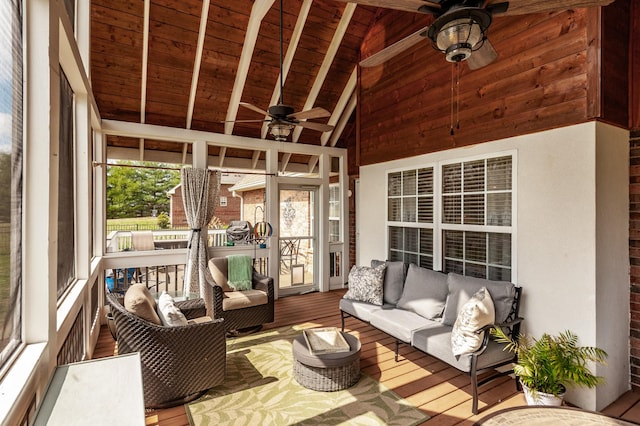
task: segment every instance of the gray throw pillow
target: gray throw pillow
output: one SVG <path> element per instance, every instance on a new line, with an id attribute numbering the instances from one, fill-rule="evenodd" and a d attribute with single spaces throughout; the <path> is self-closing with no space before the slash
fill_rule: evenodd
<path id="1" fill-rule="evenodd" d="M 383 285 L 383 301 L 386 303 L 395 305 L 401 297 L 409 265 L 402 261 L 389 261 L 371 260 L 371 267 L 377 267 L 386 264 L 387 266 L 385 273 Z"/>
<path id="2" fill-rule="evenodd" d="M 495 323 L 501 323 L 505 322 L 511 310 L 515 294 L 515 287 L 513 283 L 502 281 L 493 281 L 484 279 L 464 276 L 450 272 L 447 279 L 448 283 L 449 291 L 442 321 L 446 325 L 453 325 L 461 309 L 472 296 L 483 287 L 486 287 L 493 301 L 495 308 Z"/>
<path id="3" fill-rule="evenodd" d="M 348 282 L 349 288 L 343 298 L 365 302 L 377 305 L 383 305 L 383 282 L 386 266 L 384 264 L 374 268 L 363 266 L 353 266 L 349 274 Z"/>
<path id="4" fill-rule="evenodd" d="M 447 279 L 447 275 L 428 269 L 420 267 L 414 264 L 410 264 L 408 270 L 403 292 L 401 298 L 398 300 L 397 307 L 403 309 L 414 312 L 423 317 L 429 319 L 433 319 L 441 317 L 445 304 L 448 292 Z"/>

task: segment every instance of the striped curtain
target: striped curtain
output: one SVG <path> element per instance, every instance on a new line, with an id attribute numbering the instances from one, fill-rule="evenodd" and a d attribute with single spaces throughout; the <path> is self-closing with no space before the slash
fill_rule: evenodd
<path id="1" fill-rule="evenodd" d="M 188 246 L 188 254 L 184 278 L 184 294 L 190 297 L 195 296 L 204 298 L 206 306 L 207 315 L 212 316 L 213 312 L 213 280 L 208 269 L 207 234 L 207 226 L 213 217 L 218 203 L 220 187 L 220 172 L 203 169 L 183 168 L 181 172 L 181 178 L 184 208 L 187 221 L 192 230 Z"/>

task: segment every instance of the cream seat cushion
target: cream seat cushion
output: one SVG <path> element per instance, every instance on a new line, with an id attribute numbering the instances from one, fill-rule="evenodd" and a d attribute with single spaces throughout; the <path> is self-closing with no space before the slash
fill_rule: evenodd
<path id="1" fill-rule="evenodd" d="M 223 301 L 223 310 L 228 311 L 238 309 L 267 304 L 268 300 L 268 297 L 266 292 L 259 290 L 247 290 L 243 291 L 236 291 L 226 292 Z"/>

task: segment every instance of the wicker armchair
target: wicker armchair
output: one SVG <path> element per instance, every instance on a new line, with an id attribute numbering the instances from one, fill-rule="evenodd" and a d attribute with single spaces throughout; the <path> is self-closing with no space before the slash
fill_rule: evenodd
<path id="1" fill-rule="evenodd" d="M 174 327 L 159 326 L 128 312 L 120 302 L 121 298 L 114 294 L 107 294 L 107 299 L 110 304 L 116 330 L 119 354 L 140 352 L 145 404 L 149 408 L 163 408 L 182 404 L 199 396 L 207 390 L 222 383 L 226 372 L 226 347 L 224 321 L 217 320 Z M 189 320 L 205 315 L 204 301 L 199 299 L 175 303 Z"/>
<path id="2" fill-rule="evenodd" d="M 226 331 L 235 331 L 253 328 L 260 328 L 264 323 L 274 322 L 274 307 L 275 299 L 273 278 L 261 275 L 254 268 L 252 276 L 252 289 L 245 293 L 251 297 L 256 295 L 265 299 L 266 303 L 254 304 L 244 307 L 233 306 L 233 308 L 229 308 L 230 296 L 234 296 L 245 292 L 235 291 L 233 295 L 224 291 L 229 289 L 226 284 L 227 266 L 227 259 L 223 257 L 209 259 L 209 268 L 214 279 L 213 292 L 213 317 L 217 319 L 223 318 Z"/>

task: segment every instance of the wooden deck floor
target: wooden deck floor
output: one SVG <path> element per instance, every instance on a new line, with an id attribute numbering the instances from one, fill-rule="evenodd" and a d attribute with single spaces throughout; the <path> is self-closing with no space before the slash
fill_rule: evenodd
<path id="1" fill-rule="evenodd" d="M 349 319 L 345 327 L 362 341 L 361 364 L 362 370 L 432 416 L 425 425 L 470 425 L 487 414 L 509 407 L 526 405 L 522 393 L 516 392 L 514 380 L 507 377 L 493 381 L 480 388 L 480 415 L 472 416 L 469 377 L 439 361 L 407 346 L 401 348 L 401 358 L 399 362 L 394 361 L 394 340 L 385 334 L 355 319 Z M 306 327 L 327 326 L 340 326 L 338 303 L 345 291 L 334 291 L 327 293 L 316 293 L 279 299 L 276 303 L 276 321 L 264 327 L 270 329 L 286 325 L 299 324 Z M 640 392 L 629 391 L 603 411 L 607 414 L 640 423 Z M 146 425 L 179 426 L 189 425 L 183 405 L 169 409 L 148 411 L 146 417 Z M 114 355 L 115 343 L 104 325 L 101 330 L 99 341 L 94 354 L 94 358 Z"/>

